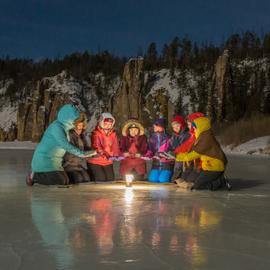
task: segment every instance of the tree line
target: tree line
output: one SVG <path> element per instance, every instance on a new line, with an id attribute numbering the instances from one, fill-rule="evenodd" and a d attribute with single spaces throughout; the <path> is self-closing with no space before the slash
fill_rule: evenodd
<path id="1" fill-rule="evenodd" d="M 246 31 L 247 32 L 233 34 L 225 41 L 218 45 L 213 44 L 208 42 L 200 43 L 193 41 L 187 36 L 182 38 L 176 37 L 169 43 L 163 45 L 162 49 L 158 51 L 156 42 L 151 42 L 144 52 L 138 52 L 137 56 L 143 56 L 145 60 L 145 70 L 150 72 L 164 68 L 170 69 L 172 76 L 176 69 L 192 69 L 203 72 L 208 67 L 213 67 L 217 60 L 218 56 L 222 53 L 225 48 L 229 50 L 231 57 L 236 60 L 246 59 L 269 58 L 270 54 L 270 32 L 259 36 L 256 32 Z M 65 70 L 75 77 L 79 79 L 87 80 L 89 77 L 89 73 L 95 74 L 102 73 L 106 76 L 110 77 L 122 75 L 123 69 L 128 57 L 121 57 L 113 54 L 108 51 L 102 51 L 94 54 L 87 51 L 83 52 L 75 52 L 62 58 L 50 59 L 49 58 L 36 62 L 31 59 L 25 59 L 5 57 L 0 59 L 0 80 L 4 80 L 8 78 L 12 78 L 14 82 L 8 90 L 7 95 L 11 94 L 24 87 L 27 82 L 39 80 L 44 77 L 53 76 Z"/>

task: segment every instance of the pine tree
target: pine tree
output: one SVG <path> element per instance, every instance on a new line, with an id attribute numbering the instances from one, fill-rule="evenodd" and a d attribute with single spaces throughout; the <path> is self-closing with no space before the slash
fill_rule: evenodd
<path id="1" fill-rule="evenodd" d="M 156 46 L 156 43 L 152 42 L 149 46 L 147 50 L 147 52 L 145 56 L 145 69 L 148 70 L 155 70 L 158 66 L 158 54 Z"/>

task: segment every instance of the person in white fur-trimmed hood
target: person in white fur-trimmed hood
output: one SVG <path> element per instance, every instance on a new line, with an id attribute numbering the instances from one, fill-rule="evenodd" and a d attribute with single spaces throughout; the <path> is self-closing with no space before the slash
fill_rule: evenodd
<path id="1" fill-rule="evenodd" d="M 94 179 L 96 181 L 113 181 L 114 179 L 113 162 L 111 158 L 120 156 L 120 150 L 118 138 L 116 133 L 114 129 L 115 121 L 114 117 L 109 113 L 102 113 L 97 125 L 95 129 L 92 133 L 90 138 L 91 140 L 91 147 L 97 152 L 99 156 L 88 160 L 88 166 L 90 174 Z"/>

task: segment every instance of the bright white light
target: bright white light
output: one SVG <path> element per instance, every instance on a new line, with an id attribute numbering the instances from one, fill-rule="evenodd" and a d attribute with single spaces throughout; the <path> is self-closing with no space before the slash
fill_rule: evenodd
<path id="1" fill-rule="evenodd" d="M 125 174 L 126 181 L 127 183 L 131 183 L 134 179 L 134 176 L 131 174 L 127 174 L 126 176 Z"/>
<path id="2" fill-rule="evenodd" d="M 132 181 L 134 180 L 134 176 L 132 174 L 128 174 L 126 175 L 125 176 L 126 182 L 126 186 L 129 187 L 133 186 L 132 185 Z"/>

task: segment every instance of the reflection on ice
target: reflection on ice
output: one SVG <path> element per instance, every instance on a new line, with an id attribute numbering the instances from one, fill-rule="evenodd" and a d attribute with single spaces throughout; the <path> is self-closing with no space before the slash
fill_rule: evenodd
<path id="1" fill-rule="evenodd" d="M 71 213 L 63 198 L 46 200 L 41 197 L 32 197 L 32 210 L 33 222 L 40 233 L 43 241 L 55 257 L 57 264 L 63 268 L 73 265 L 76 257 L 80 254 L 88 253 L 88 249 L 94 249 L 98 256 L 110 258 L 122 250 L 129 255 L 135 253 L 146 243 L 159 256 L 166 250 L 173 256 L 180 256 L 192 267 L 198 267 L 207 264 L 208 258 L 207 250 L 204 250 L 201 240 L 202 236 L 218 227 L 222 220 L 221 211 L 213 210 L 195 202 L 187 205 L 181 205 L 180 201 L 169 201 L 169 189 L 165 188 L 139 190 L 130 187 L 111 191 L 105 197 L 102 189 L 86 196 L 87 200 L 84 204 L 73 203 Z M 136 261 L 136 256 L 130 256 L 127 260 Z M 175 209 L 179 209 L 176 214 Z"/>
<path id="2" fill-rule="evenodd" d="M 128 187 L 127 189 L 126 187 L 125 194 L 125 198 L 126 206 L 129 206 L 132 202 L 134 197 L 134 193 L 132 188 Z"/>
<path id="3" fill-rule="evenodd" d="M 31 206 L 33 223 L 39 231 L 44 243 L 51 253 L 55 255 L 57 266 L 61 269 L 72 265 L 73 261 L 73 256 L 69 241 L 69 230 L 65 221 L 65 219 L 62 213 L 62 204 L 59 202 L 51 202 L 43 199 L 37 198 L 32 198 L 32 202 Z"/>
<path id="4" fill-rule="evenodd" d="M 239 188 L 230 193 L 224 192 L 180 192 L 169 186 L 134 184 L 131 189 L 126 188 L 124 183 L 109 185 L 80 185 L 67 189 L 35 186 L 31 188 L 26 187 L 24 181 L 31 159 L 29 154 L 21 154 L 16 151 L 12 154 L 8 151 L 1 155 L 0 196 L 1 201 L 0 208 L 0 269 L 86 269 L 153 269 L 157 270 L 170 269 L 243 269 L 247 270 L 260 269 L 269 269 L 269 244 L 270 236 L 268 228 L 270 223 L 269 212 L 269 162 L 263 160 L 235 158 L 236 162 L 228 163 L 237 168 L 233 171 L 239 177 L 245 174 L 245 178 L 238 181 Z M 239 172 L 237 162 L 244 165 Z M 255 181 L 248 183 L 250 179 L 257 179 L 261 182 Z M 247 187 L 241 189 L 243 182 Z M 261 169 L 254 171 L 254 166 Z"/>

